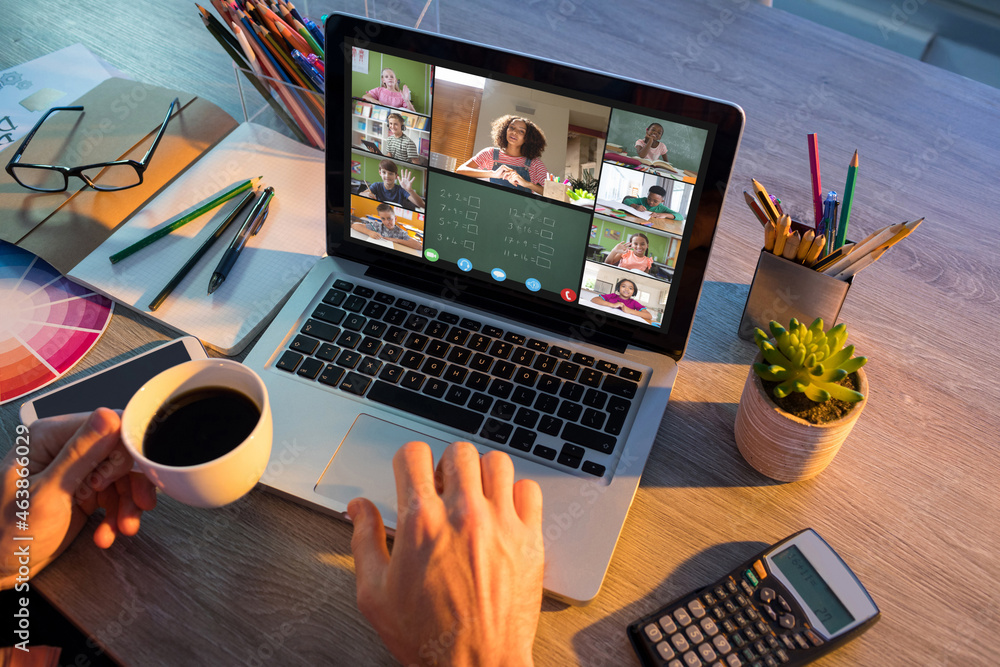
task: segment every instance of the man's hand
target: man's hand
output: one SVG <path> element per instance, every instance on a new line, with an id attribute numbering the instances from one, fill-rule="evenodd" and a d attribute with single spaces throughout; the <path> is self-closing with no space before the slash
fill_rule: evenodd
<path id="1" fill-rule="evenodd" d="M 90 414 L 82 413 L 39 420 L 31 426 L 27 437 L 29 454 L 25 457 L 18 456 L 16 447 L 5 459 L 1 471 L 0 505 L 3 523 L 0 532 L 11 532 L 16 524 L 18 505 L 18 480 L 26 479 L 30 513 L 26 535 L 32 535 L 31 550 L 32 576 L 56 558 L 77 536 L 89 516 L 99 508 L 105 509 L 105 516 L 94 532 L 94 542 L 101 548 L 109 548 L 119 534 L 133 535 L 138 531 L 142 511 L 154 509 L 156 502 L 155 488 L 142 474 L 130 472 L 133 462 L 120 440 L 120 417 L 113 411 L 102 408 Z M 0 557 L 0 583 L 4 587 L 11 585 L 12 573 L 17 571 L 17 562 L 6 554 Z M 20 476 L 18 470 L 26 457 L 28 477 Z"/>
<path id="2" fill-rule="evenodd" d="M 347 508 L 354 525 L 352 548 L 356 563 L 358 605 L 395 657 L 404 664 L 467 665 L 532 665 L 532 646 L 540 611 L 543 572 L 542 507 L 541 490 L 533 480 L 514 481 L 514 471 L 510 456 L 494 450 L 481 457 L 473 445 L 461 442 L 448 446 L 435 472 L 430 448 L 423 442 L 409 442 L 398 451 L 393 460 L 398 502 L 398 523 L 391 557 L 387 548 L 385 530 L 378 510 L 368 499 L 355 498 Z"/>

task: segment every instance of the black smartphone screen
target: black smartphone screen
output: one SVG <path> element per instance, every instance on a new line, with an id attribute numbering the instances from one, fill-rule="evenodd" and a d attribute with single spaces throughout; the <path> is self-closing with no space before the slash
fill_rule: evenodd
<path id="1" fill-rule="evenodd" d="M 69 385 L 34 401 L 34 408 L 39 419 L 58 415 L 92 411 L 100 407 L 123 409 L 137 390 L 149 379 L 166 369 L 191 359 L 183 340 L 176 340 L 152 351 L 104 371 L 100 371 L 74 384 Z"/>

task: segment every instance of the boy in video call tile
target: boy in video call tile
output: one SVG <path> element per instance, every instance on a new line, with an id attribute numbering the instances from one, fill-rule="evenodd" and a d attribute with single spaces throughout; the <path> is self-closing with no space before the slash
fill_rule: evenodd
<path id="1" fill-rule="evenodd" d="M 669 208 L 663 203 L 666 196 L 666 191 L 663 187 L 654 185 L 650 187 L 646 197 L 626 197 L 621 202 L 640 211 L 647 211 L 651 213 L 651 218 L 663 218 L 684 221 L 684 216 L 677 212 Z"/>
<path id="2" fill-rule="evenodd" d="M 423 199 L 416 192 L 413 187 L 413 173 L 409 170 L 399 171 L 397 165 L 391 160 L 385 159 L 379 162 L 379 173 L 382 181 L 370 185 L 368 190 L 360 193 L 361 196 L 372 197 L 380 201 L 398 205 L 408 209 L 423 208 L 425 204 Z"/>
<path id="3" fill-rule="evenodd" d="M 379 222 L 372 221 L 358 222 L 351 224 L 353 229 L 375 240 L 389 240 L 420 251 L 422 246 L 420 241 L 409 236 L 407 232 L 396 224 L 395 213 L 391 205 L 382 203 L 375 209 L 379 217 Z"/>

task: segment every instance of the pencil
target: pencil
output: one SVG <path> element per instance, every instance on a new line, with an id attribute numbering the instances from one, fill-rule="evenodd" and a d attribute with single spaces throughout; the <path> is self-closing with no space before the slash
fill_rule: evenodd
<path id="1" fill-rule="evenodd" d="M 765 188 L 758 182 L 754 178 L 752 181 L 754 192 L 760 203 L 763 211 L 769 218 L 777 223 L 780 217 L 775 208 Z"/>
<path id="2" fill-rule="evenodd" d="M 811 249 L 812 243 L 816 233 L 811 229 L 802 234 L 801 241 L 795 258 L 799 263 L 804 262 Z"/>
<path id="3" fill-rule="evenodd" d="M 853 193 L 857 178 L 858 164 L 858 151 L 856 150 L 849 166 L 841 210 L 840 220 L 837 229 L 835 245 L 838 248 L 844 244 L 846 237 L 851 208 Z"/>
<path id="4" fill-rule="evenodd" d="M 211 235 L 197 250 L 149 304 L 148 310 L 155 311 L 178 285 L 200 259 L 209 249 L 216 240 L 220 237 L 248 203 L 253 199 L 256 193 L 255 189 L 249 191 Z"/>
<path id="5" fill-rule="evenodd" d="M 784 248 L 788 238 L 791 224 L 790 216 L 786 215 L 782 215 L 776 225 L 776 233 L 774 251 L 773 251 L 775 255 L 783 255 Z"/>
<path id="6" fill-rule="evenodd" d="M 825 239 L 823 235 L 818 235 L 813 238 L 811 245 L 804 259 L 804 264 L 807 266 L 813 267 L 819 258 L 825 246 Z"/>
<path id="7" fill-rule="evenodd" d="M 817 134 L 813 133 L 808 135 L 809 158 L 814 205 L 815 223 L 816 232 L 818 233 L 822 231 L 820 227 L 822 223 L 824 210 L 823 209 L 822 193 L 820 173 L 820 167 L 818 155 L 818 139 Z"/>
<path id="8" fill-rule="evenodd" d="M 112 264 L 117 263 L 190 222 L 243 192 L 256 186 L 262 177 L 256 177 L 243 182 L 223 193 L 191 212 L 169 223 L 165 226 L 149 234 L 140 240 L 115 254 L 109 258 Z"/>
<path id="9" fill-rule="evenodd" d="M 209 31 L 233 60 L 243 70 L 246 77 L 266 102 L 270 105 L 277 115 L 289 128 L 299 141 L 305 143 L 310 142 L 304 132 L 273 97 L 262 82 L 253 75 L 251 67 L 237 49 L 233 48 L 223 36 L 213 26 L 205 16 L 209 13 L 203 8 L 199 7 L 202 14 L 202 19 Z"/>
<path id="10" fill-rule="evenodd" d="M 801 239 L 798 232 L 792 232 L 786 239 L 782 252 L 783 257 L 790 260 L 795 261 L 801 241 Z"/>
<path id="11" fill-rule="evenodd" d="M 863 269 L 868 267 L 880 258 L 888 250 L 888 246 L 867 254 L 848 265 L 841 271 L 832 277 L 836 279 L 846 281 Z"/>
<path id="12" fill-rule="evenodd" d="M 746 201 L 751 210 L 763 226 L 766 226 L 769 222 L 765 215 L 761 210 L 755 199 L 745 189 L 743 193 Z"/>

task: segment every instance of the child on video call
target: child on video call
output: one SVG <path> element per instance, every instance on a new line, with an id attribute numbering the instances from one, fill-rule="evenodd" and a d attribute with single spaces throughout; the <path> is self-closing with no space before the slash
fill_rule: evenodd
<path id="1" fill-rule="evenodd" d="M 416 192 L 413 187 L 414 176 L 410 170 L 399 171 L 397 165 L 391 160 L 386 159 L 379 162 L 379 174 L 383 181 L 370 184 L 368 189 L 359 194 L 365 197 L 372 197 L 380 201 L 398 205 L 408 209 L 423 208 L 425 204 L 423 199 Z"/>
<path id="2" fill-rule="evenodd" d="M 405 127 L 405 119 L 400 113 L 392 112 L 387 117 L 386 124 L 388 131 L 388 136 L 383 143 L 383 149 L 388 156 L 396 160 L 414 163 L 418 163 L 418 152 L 415 144 L 403 131 Z"/>
<path id="3" fill-rule="evenodd" d="M 605 259 L 605 263 L 617 266 L 626 269 L 636 269 L 652 274 L 653 258 L 647 255 L 649 243 L 648 237 L 642 233 L 636 233 L 626 242 L 618 243 L 611 251 Z"/>
<path id="4" fill-rule="evenodd" d="M 357 222 L 352 224 L 352 229 L 375 240 L 390 240 L 420 251 L 422 245 L 420 241 L 409 236 L 407 232 L 396 224 L 394 209 L 390 204 L 381 203 L 376 209 L 379 218 L 378 222 L 373 221 Z"/>
<path id="5" fill-rule="evenodd" d="M 652 316 L 640 302 L 632 298 L 638 291 L 636 284 L 628 279 L 622 279 L 616 284 L 614 293 L 594 297 L 590 300 L 595 304 L 620 310 L 625 313 L 637 316 L 648 322 L 652 321 Z"/>
<path id="6" fill-rule="evenodd" d="M 384 68 L 381 74 L 381 85 L 365 93 L 361 98 L 367 101 L 393 107 L 415 111 L 410 99 L 412 93 L 406 84 L 400 89 L 395 73 L 391 68 Z"/>
<path id="7" fill-rule="evenodd" d="M 667 163 L 667 147 L 659 141 L 663 134 L 663 127 L 657 123 L 652 123 L 646 128 L 645 137 L 636 141 L 635 146 L 638 157 L 648 159 L 652 161 L 661 160 Z"/>
<path id="8" fill-rule="evenodd" d="M 512 115 L 505 115 L 493 121 L 492 130 L 493 147 L 482 150 L 456 169 L 456 173 L 475 178 L 487 178 L 489 182 L 520 190 L 543 194 L 547 170 L 540 157 L 546 146 L 546 139 L 541 129 L 530 120 Z"/>
<path id="9" fill-rule="evenodd" d="M 663 203 L 667 194 L 665 188 L 655 185 L 650 187 L 646 197 L 627 197 L 622 200 L 623 203 L 639 211 L 647 211 L 651 213 L 650 219 L 657 218 L 671 219 L 681 221 L 685 220 L 683 215 L 669 208 Z"/>

